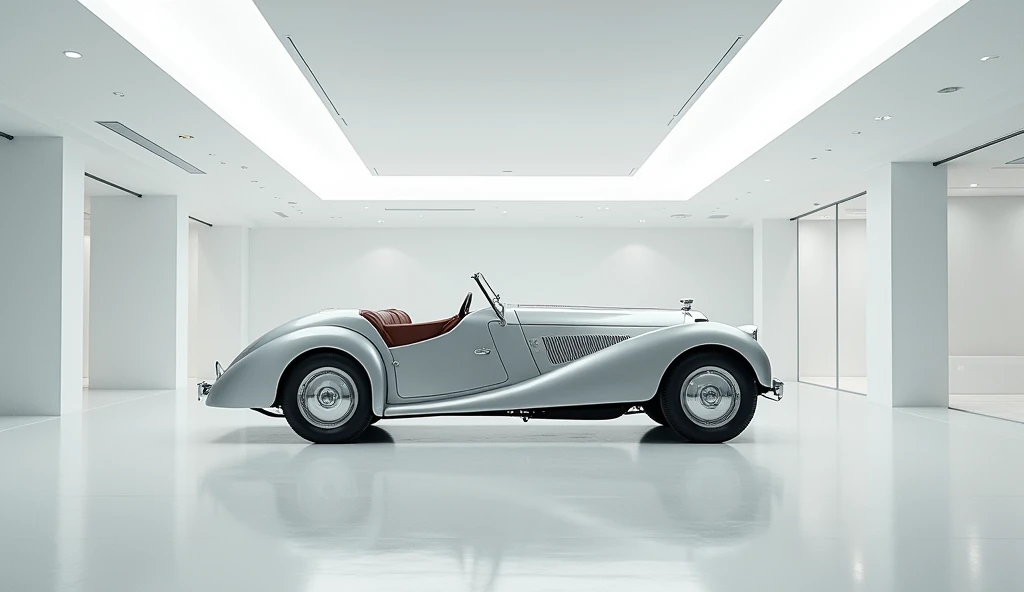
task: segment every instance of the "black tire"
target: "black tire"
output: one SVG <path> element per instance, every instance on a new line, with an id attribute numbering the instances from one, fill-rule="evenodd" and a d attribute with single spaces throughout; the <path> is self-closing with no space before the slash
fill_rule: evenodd
<path id="1" fill-rule="evenodd" d="M 655 398 L 643 405 L 643 409 L 647 416 L 655 422 L 663 426 L 668 425 L 663 410 L 661 409 L 660 396 L 656 396 Z"/>
<path id="2" fill-rule="evenodd" d="M 685 358 L 673 367 L 659 394 L 662 409 L 667 425 L 688 441 L 698 443 L 720 443 L 728 441 L 739 435 L 752 420 L 756 407 L 758 392 L 755 376 L 747 364 L 735 356 L 713 352 L 702 352 Z M 685 383 L 697 370 L 710 369 L 700 376 L 716 375 L 711 380 L 727 385 L 734 381 L 738 391 L 738 400 L 735 404 L 735 412 L 732 404 L 722 411 L 722 417 L 703 424 L 697 420 L 693 411 L 684 410 L 681 394 Z"/>
<path id="3" fill-rule="evenodd" d="M 291 428 L 301 437 L 311 442 L 323 444 L 340 444 L 354 442 L 370 424 L 373 418 L 370 386 L 364 371 L 358 364 L 341 355 L 329 353 L 318 353 L 301 360 L 290 368 L 282 381 L 281 408 Z M 334 411 L 318 405 L 321 400 L 318 395 L 311 408 L 309 403 L 301 404 L 300 389 L 308 392 L 317 386 L 313 380 L 335 380 L 324 384 L 327 389 L 336 384 L 348 392 L 354 392 L 354 405 L 338 408 L 337 405 L 344 405 L 345 399 L 340 397 L 333 409 L 345 409 L 344 417 L 329 421 L 319 421 L 317 414 L 325 415 Z"/>

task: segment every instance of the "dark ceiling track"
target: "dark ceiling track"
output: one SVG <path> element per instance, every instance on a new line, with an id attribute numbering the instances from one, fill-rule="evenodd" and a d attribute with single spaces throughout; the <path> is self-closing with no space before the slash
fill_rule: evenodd
<path id="1" fill-rule="evenodd" d="M 340 113 L 313 71 L 312 70 L 305 58 L 298 48 L 291 36 L 286 36 L 294 51 L 320 90 L 322 94 L 338 117 L 341 117 Z M 346 121 L 344 125 L 348 125 Z"/>
<path id="2" fill-rule="evenodd" d="M 188 216 L 189 219 L 202 224 L 208 227 L 213 227 L 213 225 L 212 224 L 192 216 Z"/>
<path id="3" fill-rule="evenodd" d="M 11 135 L 0 131 L 0 137 L 4 138 L 10 141 L 14 141 L 14 136 Z"/>
<path id="4" fill-rule="evenodd" d="M 789 220 L 791 221 L 795 221 L 818 212 L 834 207 L 838 205 L 857 198 L 867 195 L 867 191 L 863 191 L 856 194 L 828 204 L 794 217 Z"/>
<path id="5" fill-rule="evenodd" d="M 946 158 L 932 163 L 935 166 L 939 166 L 962 157 L 994 145 L 1024 134 L 1024 129 L 1022 129 L 993 140 Z"/>
<path id="6" fill-rule="evenodd" d="M 138 198 L 143 198 L 142 194 L 128 189 L 124 187 L 111 182 L 91 174 L 85 171 L 84 176 L 106 185 L 117 189 L 134 196 Z"/>

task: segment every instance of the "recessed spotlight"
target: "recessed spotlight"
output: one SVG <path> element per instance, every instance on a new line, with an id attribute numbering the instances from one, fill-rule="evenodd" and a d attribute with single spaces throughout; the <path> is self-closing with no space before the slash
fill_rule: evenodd
<path id="1" fill-rule="evenodd" d="M 368 206 L 364 206 L 364 210 L 368 210 L 371 208 Z"/>
<path id="2" fill-rule="evenodd" d="M 384 223 L 384 219 L 383 221 L 382 219 L 377 221 L 378 224 L 382 224 Z"/>
<path id="3" fill-rule="evenodd" d="M 763 180 L 766 182 L 770 182 L 772 180 L 768 178 L 767 178 Z"/>
<path id="4" fill-rule="evenodd" d="M 68 50 L 63 52 L 64 56 L 71 59 L 78 59 L 82 58 L 82 54 L 76 51 Z"/>
<path id="5" fill-rule="evenodd" d="M 117 91 L 114 91 L 112 94 L 117 97 L 121 98 L 125 97 L 125 93 Z"/>
<path id="6" fill-rule="evenodd" d="M 215 153 L 208 153 L 209 156 L 215 156 Z"/>
<path id="7" fill-rule="evenodd" d="M 882 116 L 878 116 L 873 119 L 876 121 L 887 121 L 892 119 L 892 117 L 888 115 L 884 115 Z"/>
<path id="8" fill-rule="evenodd" d="M 514 171 L 508 170 L 503 170 L 502 173 L 511 173 Z"/>
<path id="9" fill-rule="evenodd" d="M 240 168 L 243 170 L 247 170 L 248 168 L 248 166 L 244 165 L 243 164 Z"/>
<path id="10" fill-rule="evenodd" d="M 679 213 L 675 214 L 673 214 L 669 217 L 676 219 L 683 219 L 691 217 L 691 214 Z"/>
<path id="11" fill-rule="evenodd" d="M 264 186 L 260 186 L 259 189 L 262 189 L 260 190 L 267 188 Z"/>
<path id="12" fill-rule="evenodd" d="M 224 161 L 220 161 L 219 163 L 220 165 L 224 165 L 227 163 Z"/>
<path id="13" fill-rule="evenodd" d="M 577 219 L 583 219 L 584 217 L 585 216 L 578 215 L 574 217 Z"/>
<path id="14" fill-rule="evenodd" d="M 819 202 L 815 202 L 811 205 L 815 206 L 819 206 L 820 204 Z"/>
<path id="15" fill-rule="evenodd" d="M 832 149 L 824 149 L 825 152 L 832 152 Z"/>
<path id="16" fill-rule="evenodd" d="M 978 185 L 977 183 L 974 183 L 970 184 L 971 189 L 972 188 L 974 188 L 978 187 Z"/>
<path id="17" fill-rule="evenodd" d="M 945 87 L 937 91 L 937 93 L 942 94 L 949 94 L 957 92 L 963 89 L 965 87 L 957 86 L 952 86 L 948 87 Z"/>
<path id="18" fill-rule="evenodd" d="M 811 161 L 815 161 L 818 160 L 818 157 L 811 157 L 810 159 Z"/>
<path id="19" fill-rule="evenodd" d="M 290 201 L 286 203 L 289 203 L 287 204 L 294 205 L 298 203 L 294 201 Z"/>
<path id="20" fill-rule="evenodd" d="M 501 212 L 502 215 L 506 215 L 508 213 L 507 210 Z"/>
<path id="21" fill-rule="evenodd" d="M 980 61 L 984 62 L 992 60 L 998 59 L 1001 57 L 998 55 L 988 55 L 990 56 L 985 56 L 980 58 Z"/>
<path id="22" fill-rule="evenodd" d="M 644 223 L 647 221 L 644 219 L 640 219 L 639 221 L 640 223 Z"/>
<path id="23" fill-rule="evenodd" d="M 252 180 L 249 182 L 254 183 L 258 183 L 258 180 Z"/>
<path id="24" fill-rule="evenodd" d="M 178 136 L 180 139 L 189 140 L 194 138 L 194 136 L 187 134 L 179 134 L 179 136 Z"/>
<path id="25" fill-rule="evenodd" d="M 861 135 L 862 132 L 860 131 L 853 131 L 852 134 L 855 135 Z"/>

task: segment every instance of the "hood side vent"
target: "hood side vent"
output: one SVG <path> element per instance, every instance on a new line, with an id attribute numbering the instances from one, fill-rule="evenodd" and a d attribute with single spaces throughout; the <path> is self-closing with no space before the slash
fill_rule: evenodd
<path id="1" fill-rule="evenodd" d="M 98 124 L 129 140 L 148 151 L 191 174 L 205 174 L 205 172 L 172 153 L 159 145 L 131 129 L 119 122 L 111 121 L 97 121 Z"/>
<path id="2" fill-rule="evenodd" d="M 543 336 L 542 340 L 551 365 L 559 365 L 574 361 L 599 351 L 630 338 L 626 335 L 570 335 L 568 336 Z"/>

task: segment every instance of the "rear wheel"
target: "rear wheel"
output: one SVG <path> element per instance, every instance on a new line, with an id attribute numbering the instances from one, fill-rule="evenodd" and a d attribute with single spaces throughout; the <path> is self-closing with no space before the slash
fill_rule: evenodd
<path id="1" fill-rule="evenodd" d="M 756 379 L 747 365 L 733 356 L 712 352 L 704 352 L 685 358 L 673 368 L 659 396 L 666 424 L 687 440 L 699 443 L 720 443 L 733 439 L 745 429 L 753 417 L 756 406 L 757 392 Z"/>
<path id="2" fill-rule="evenodd" d="M 319 353 L 302 360 L 290 368 L 282 383 L 281 408 L 289 424 L 298 435 L 314 443 L 348 443 L 356 439 L 370 424 L 373 417 L 371 409 L 371 394 L 369 384 L 361 367 L 341 355 L 329 353 Z"/>

